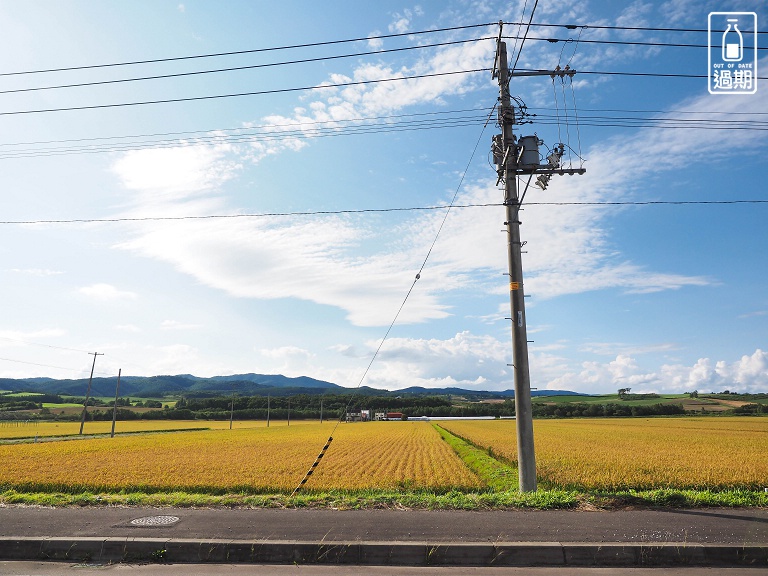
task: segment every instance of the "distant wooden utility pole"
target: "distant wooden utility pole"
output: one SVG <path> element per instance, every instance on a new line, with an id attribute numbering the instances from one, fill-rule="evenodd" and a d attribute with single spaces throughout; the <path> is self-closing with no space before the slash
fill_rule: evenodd
<path id="1" fill-rule="evenodd" d="M 111 432 L 111 438 L 114 438 L 115 430 L 116 416 L 119 388 L 121 376 L 121 369 L 119 369 L 118 377 L 116 387 L 115 399 L 113 408 L 113 412 Z"/>
<path id="2" fill-rule="evenodd" d="M 267 417 L 267 427 L 270 427 L 270 396 L 268 393 L 268 398 Z"/>
<path id="3" fill-rule="evenodd" d="M 230 414 L 230 418 L 229 429 L 231 430 L 233 426 L 233 415 L 234 409 L 235 391 L 234 393 L 235 385 L 233 380 L 232 387 L 231 408 Z"/>
<path id="4" fill-rule="evenodd" d="M 93 375 L 95 367 L 96 357 L 99 355 L 105 355 L 102 353 L 93 352 L 95 353 L 88 353 L 94 356 L 91 373 L 90 375 L 84 407 L 82 412 L 80 428 L 79 434 L 82 435 L 87 411 L 87 406 L 89 401 L 92 384 Z"/>

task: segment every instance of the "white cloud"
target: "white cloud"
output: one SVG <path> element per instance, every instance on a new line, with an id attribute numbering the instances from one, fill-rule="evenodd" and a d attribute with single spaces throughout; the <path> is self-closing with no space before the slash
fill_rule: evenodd
<path id="1" fill-rule="evenodd" d="M 49 328 L 29 332 L 12 330 L 0 330 L 0 346 L 21 346 L 35 340 L 42 340 L 60 337 L 66 335 L 66 331 L 58 328 Z"/>
<path id="2" fill-rule="evenodd" d="M 380 31 L 376 30 L 369 35 L 368 44 L 369 48 L 373 50 L 378 50 L 382 49 L 384 44 L 382 39 L 377 37 L 381 35 Z"/>
<path id="3" fill-rule="evenodd" d="M 109 284 L 103 283 L 98 283 L 92 285 L 83 287 L 78 290 L 79 293 L 94 299 L 107 302 L 109 301 L 134 300 L 139 296 L 134 292 L 128 291 L 122 291 Z"/>
<path id="4" fill-rule="evenodd" d="M 6 270 L 6 272 L 40 277 L 45 277 L 49 276 L 60 275 L 65 272 L 55 270 L 34 268 L 27 268 L 23 269 L 15 268 Z"/>
<path id="5" fill-rule="evenodd" d="M 687 367 L 679 365 L 664 365 L 661 369 L 662 379 L 672 389 L 682 392 L 695 390 L 706 391 L 721 391 L 727 389 L 733 392 L 763 392 L 768 386 L 768 353 L 758 348 L 752 355 L 745 355 L 740 359 L 731 363 L 721 360 L 713 362 L 708 358 L 699 359 L 693 367 Z"/>
<path id="6" fill-rule="evenodd" d="M 294 346 L 283 346 L 283 347 L 259 349 L 259 352 L 264 356 L 273 359 L 285 360 L 288 359 L 300 359 L 305 361 L 314 356 L 308 350 Z"/>
<path id="7" fill-rule="evenodd" d="M 412 20 L 414 15 L 419 16 L 424 15 L 421 7 L 417 5 L 413 10 L 405 8 L 401 14 L 397 12 L 393 14 L 393 21 L 389 24 L 388 28 L 391 33 L 405 33 L 410 29 Z"/>
<path id="8" fill-rule="evenodd" d="M 200 328 L 199 324 L 186 323 L 174 320 L 166 320 L 161 323 L 161 330 L 191 330 L 195 329 Z"/>
<path id="9" fill-rule="evenodd" d="M 585 392 L 613 392 L 619 388 L 628 387 L 638 392 L 654 392 L 681 393 L 695 390 L 711 392 L 727 389 L 737 392 L 757 392 L 764 391 L 768 385 L 768 353 L 758 348 L 752 355 L 745 355 L 739 360 L 730 363 L 724 360 L 713 361 L 708 358 L 701 358 L 691 366 L 679 365 L 663 365 L 658 372 L 649 372 L 639 366 L 636 360 L 630 356 L 619 354 L 615 359 L 605 363 L 591 361 L 582 363 L 580 372 L 567 371 L 549 381 L 546 387 L 552 389 L 566 389 Z"/>
<path id="10" fill-rule="evenodd" d="M 186 198 L 202 191 L 207 191 L 221 184 L 233 176 L 239 167 L 239 163 L 233 160 L 231 155 L 235 148 L 227 144 L 211 145 L 197 145 L 190 143 L 172 148 L 157 148 L 127 152 L 113 165 L 112 170 L 120 179 L 125 188 L 141 193 L 137 200 L 146 203 L 166 202 Z"/>
<path id="11" fill-rule="evenodd" d="M 395 389 L 413 386 L 437 387 L 454 386 L 476 388 L 487 388 L 512 387 L 512 381 L 505 368 L 507 360 L 511 353 L 510 347 L 491 336 L 471 334 L 468 330 L 446 340 L 433 339 L 393 338 L 386 341 L 373 368 L 364 384 L 382 388 Z M 370 342 L 368 347 L 374 351 L 379 342 Z"/>
<path id="12" fill-rule="evenodd" d="M 302 348 L 294 346 L 284 346 L 280 347 L 259 349 L 259 353 L 268 361 L 260 363 L 264 370 L 274 373 L 278 373 L 290 376 L 299 376 L 304 375 L 310 372 L 317 377 L 322 377 L 317 367 L 310 365 L 315 356 L 312 352 Z"/>
<path id="13" fill-rule="evenodd" d="M 271 219 L 171 223 L 160 228 L 149 227 L 140 237 L 119 246 L 147 256 L 171 262 L 178 270 L 191 275 L 204 284 L 223 290 L 236 297 L 270 299 L 294 297 L 341 308 L 347 311 L 349 320 L 355 325 L 380 325 L 389 323 L 412 279 L 417 264 L 412 255 L 405 253 L 381 253 L 364 257 L 354 255 L 353 250 L 374 234 L 338 218 L 325 218 L 314 221 L 297 221 L 282 225 Z M 401 318 L 405 322 L 445 317 L 447 312 L 434 295 L 422 291 L 415 294 Z"/>
<path id="14" fill-rule="evenodd" d="M 366 221 L 333 217 L 302 220 L 256 219 L 169 223 L 163 227 L 135 226 L 136 237 L 119 247 L 166 262 L 202 283 L 238 297 L 266 299 L 297 298 L 344 309 L 351 324 L 365 326 L 389 324 L 441 224 L 444 214 L 427 215 L 419 214 L 396 230 L 396 238 L 366 225 Z M 718 279 L 653 270 L 622 257 L 611 242 L 606 223 L 614 212 L 603 206 L 539 206 L 529 203 L 522 217 L 524 238 L 529 242 L 525 258 L 526 292 L 541 298 L 616 288 L 628 293 L 644 293 L 714 285 Z M 729 146 L 723 146 L 720 131 L 674 130 L 639 130 L 634 137 L 594 145 L 587 154 L 587 175 L 555 177 L 546 193 L 547 202 L 602 202 L 629 199 L 645 177 L 688 165 L 691 155 L 711 157 L 755 147 L 766 139 L 764 133 L 744 131 L 729 135 Z M 497 208 L 452 211 L 428 264 L 399 321 L 405 323 L 445 318 L 451 311 L 443 296 L 452 290 L 471 287 L 491 294 L 505 292 L 499 273 L 506 268 L 505 240 L 498 232 L 504 214 Z M 198 214 L 216 207 L 220 213 L 225 200 L 215 195 L 220 185 L 234 176 L 239 168 L 238 150 L 224 146 L 184 146 L 176 149 L 132 152 L 117 162 L 114 169 L 127 187 L 140 192 L 133 211 L 143 213 L 162 207 L 163 214 Z M 295 109 L 293 118 L 269 117 L 265 125 L 295 123 L 333 122 L 406 107 L 478 88 L 470 76 L 448 76 L 443 78 L 349 87 Z M 489 40 L 441 50 L 407 70 L 395 70 L 379 64 L 363 64 L 354 71 L 354 81 L 485 65 L 493 44 Z M 490 181 L 467 186 L 458 199 L 460 203 L 500 202 L 502 193 Z M 737 98 L 717 102 L 723 113 L 765 109 L 765 95 L 745 101 Z M 243 154 L 256 161 L 261 154 L 301 148 L 307 142 L 288 139 Z M 713 104 L 708 94 L 679 105 L 687 110 L 706 112 Z M 373 252 L 363 253 L 363 246 L 379 245 Z M 332 82 L 344 79 L 331 74 Z"/>
<path id="15" fill-rule="evenodd" d="M 630 345 L 622 343 L 610 343 L 594 342 L 581 346 L 580 351 L 600 355 L 625 355 L 629 356 L 633 355 L 673 351 L 679 349 L 678 345 L 671 343 L 667 343 L 640 345 Z"/>

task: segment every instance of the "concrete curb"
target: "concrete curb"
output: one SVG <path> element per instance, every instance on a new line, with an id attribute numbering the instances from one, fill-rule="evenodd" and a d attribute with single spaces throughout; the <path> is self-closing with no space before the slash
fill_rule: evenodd
<path id="1" fill-rule="evenodd" d="M 328 564 L 424 566 L 739 566 L 768 567 L 768 544 L 751 544 L 743 545 L 687 543 L 587 543 L 533 542 L 459 543 L 340 541 L 323 542 L 222 540 L 114 537 L 102 538 L 34 537 L 2 537 L 0 541 L 0 560 L 37 560 L 116 563 L 123 562 L 299 564 Z"/>

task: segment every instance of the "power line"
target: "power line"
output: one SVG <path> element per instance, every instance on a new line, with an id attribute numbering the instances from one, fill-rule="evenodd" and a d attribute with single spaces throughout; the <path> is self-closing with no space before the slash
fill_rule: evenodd
<path id="1" fill-rule="evenodd" d="M 4 94 L 86 87 L 152 80 L 175 78 L 208 74 L 257 69 L 298 64 L 318 62 L 385 53 L 390 53 L 460 44 L 491 39 L 492 38 L 477 38 L 397 48 L 377 50 L 347 54 L 294 60 L 261 64 L 240 66 L 208 70 L 203 70 L 148 76 L 107 80 L 36 87 L 0 90 L 0 94 Z"/>
<path id="2" fill-rule="evenodd" d="M 43 157 L 78 154 L 91 154 L 210 145 L 267 142 L 287 139 L 310 139 L 358 135 L 365 135 L 465 127 L 479 124 L 483 117 L 479 115 L 470 115 L 355 125 L 351 123 L 363 120 L 309 122 L 248 128 L 213 130 L 207 133 L 196 132 L 178 133 L 189 136 L 185 138 L 113 142 L 109 140 L 127 140 L 135 136 L 121 136 L 73 140 L 49 141 L 53 143 L 90 142 L 94 144 L 33 147 L 12 149 L 11 146 L 31 146 L 33 143 L 0 144 L 0 160 Z M 751 119 L 681 118 L 673 116 L 655 117 L 600 115 L 583 114 L 586 109 L 577 109 L 573 112 L 580 115 L 580 125 L 595 127 L 615 127 L 638 128 L 759 131 L 768 130 L 768 121 Z M 558 125 L 558 116 L 544 113 L 527 113 L 521 124 L 536 122 L 542 125 Z M 717 112 L 686 112 L 690 114 L 717 114 Z M 236 132 L 231 134 L 216 133 L 223 131 Z M 752 113 L 737 113 L 748 116 Z"/>
<path id="3" fill-rule="evenodd" d="M 526 30 L 521 41 L 514 63 L 510 69 L 511 73 L 515 70 L 521 54 L 526 39 L 538 4 L 538 0 L 536 0 L 531 12 Z"/>
<path id="4" fill-rule="evenodd" d="M 53 368 L 58 369 L 71 371 L 76 372 L 80 372 L 80 369 L 76 369 L 64 367 L 31 362 L 12 359 L 7 358 L 3 357 L 0 357 L 0 360 L 10 362 L 36 366 L 41 367 Z"/>
<path id="5" fill-rule="evenodd" d="M 576 74 L 604 75 L 638 77 L 676 78 L 705 79 L 709 77 L 707 74 L 693 74 L 671 73 L 657 73 L 635 72 L 602 71 L 585 71 L 577 70 Z M 757 76 L 754 78 L 763 80 L 768 79 L 768 76 Z"/>
<path id="6" fill-rule="evenodd" d="M 254 132 L 224 135 L 218 134 L 208 134 L 185 139 L 148 140 L 133 142 L 92 144 L 88 145 L 10 149 L 0 152 L 0 159 L 43 157 L 76 154 L 89 154 L 210 145 L 226 143 L 244 143 L 267 142 L 285 139 L 310 139 L 341 136 L 378 134 L 466 127 L 478 124 L 483 120 L 478 116 L 465 116 L 424 121 L 416 121 L 340 127 L 331 126 L 302 128 L 300 124 L 293 130 Z M 726 129 L 760 131 L 768 129 L 768 121 L 743 119 L 724 120 L 696 118 L 617 116 L 581 115 L 580 122 L 587 126 L 602 127 L 614 127 L 716 130 Z M 534 122 L 547 125 L 557 124 L 557 116 L 541 113 L 528 113 L 521 124 Z M 310 126 L 316 123 L 309 123 L 305 126 Z M 6 148 L 11 145 L 0 145 Z"/>
<path id="7" fill-rule="evenodd" d="M 570 30 L 574 30 L 579 28 L 590 29 L 600 29 L 626 31 L 647 31 L 670 32 L 683 32 L 706 33 L 710 31 L 706 29 L 672 28 L 652 27 L 613 26 L 605 25 L 573 24 L 532 23 L 532 27 L 546 27 L 565 28 Z M 504 22 L 504 24 L 515 25 L 520 24 L 515 22 Z M 768 31 L 757 31 L 756 34 L 768 34 Z"/>
<path id="8" fill-rule="evenodd" d="M 648 113 L 671 114 L 700 114 L 710 116 L 710 115 L 723 114 L 730 116 L 737 115 L 768 115 L 768 112 L 747 112 L 731 111 L 725 112 L 721 110 L 664 110 L 642 109 L 622 109 L 602 108 L 598 109 L 590 108 L 579 108 L 580 111 L 587 112 L 609 112 L 632 113 Z M 554 110 L 551 108 L 530 106 L 528 110 Z"/>
<path id="9" fill-rule="evenodd" d="M 212 215 L 186 216 L 133 217 L 81 219 L 31 220 L 0 221 L 0 225 L 22 224 L 61 224 L 94 223 L 144 222 L 153 221 L 172 221 L 251 218 L 315 216 L 376 213 L 422 211 L 445 210 L 449 205 L 440 205 L 438 206 L 416 207 L 401 207 L 374 209 L 354 209 L 332 210 L 288 212 L 282 212 Z M 498 203 L 487 203 L 483 204 L 474 204 L 452 205 L 453 208 L 469 208 L 493 206 L 498 206 Z"/>
<path id="10" fill-rule="evenodd" d="M 0 77 L 5 76 L 11 76 L 94 69 L 178 61 L 229 56 L 305 48 L 311 48 L 364 41 L 379 40 L 398 37 L 407 37 L 435 33 L 493 26 L 496 23 L 486 23 L 433 29 L 403 33 L 397 33 L 348 39 L 327 41 L 272 47 L 186 56 L 128 61 L 113 63 L 97 64 L 12 72 L 0 73 Z"/>
<path id="11" fill-rule="evenodd" d="M 137 60 L 87 65 L 82 65 L 0 73 L 0 77 L 9 76 L 15 76 L 105 68 L 171 62 L 261 53 L 304 48 L 312 48 L 358 42 L 365 42 L 393 38 L 414 36 L 487 27 L 498 25 L 494 22 L 477 24 L 381 35 L 280 46 L 183 56 Z M 583 29 L 600 29 L 628 31 L 691 32 L 708 33 L 705 29 L 615 26 L 579 24 L 534 23 L 530 20 L 528 23 L 518 22 L 503 22 L 510 25 L 515 26 L 565 28 L 570 30 Z M 768 31 L 757 31 L 757 34 L 768 34 Z"/>
<path id="12" fill-rule="evenodd" d="M 460 179 L 450 204 L 445 207 L 445 214 L 423 261 L 412 283 L 379 344 L 371 358 L 355 389 L 360 389 L 371 368 L 377 359 L 382 348 L 389 336 L 420 278 L 438 240 L 457 197 L 463 185 L 466 174 L 470 167 L 494 110 L 495 106 L 490 111 L 465 168 Z M 333 435 L 341 422 L 340 418 L 336 423 L 324 447 L 312 466 L 294 490 L 292 496 L 304 486 L 320 462 L 333 439 Z M 354 398 L 354 393 L 346 404 L 345 413 L 349 410 Z"/>
<path id="13" fill-rule="evenodd" d="M 121 140 L 136 138 L 148 138 L 178 136 L 199 139 L 212 134 L 226 132 L 242 132 L 267 128 L 271 130 L 289 127 L 299 127 L 323 125 L 328 125 L 332 127 L 354 122 L 387 121 L 405 118 L 430 117 L 438 116 L 443 117 L 453 114 L 461 114 L 471 112 L 485 112 L 488 108 L 468 108 L 446 111 L 413 113 L 392 115 L 359 117 L 343 120 L 316 121 L 308 122 L 304 121 L 285 124 L 274 124 L 232 128 L 214 128 L 203 131 L 191 131 L 138 134 L 85 138 L 52 140 L 0 143 L 0 148 L 15 146 L 27 146 L 47 144 L 56 144 Z M 706 116 L 700 121 L 713 122 L 726 122 L 710 119 L 715 115 L 740 116 L 738 115 L 757 116 L 763 115 L 768 116 L 768 112 L 748 112 L 713 110 L 668 110 L 646 109 L 578 108 L 579 112 L 615 112 L 629 114 L 696 114 Z M 555 108 L 528 106 L 526 110 L 538 110 L 553 111 Z M 472 117 L 480 120 L 484 119 L 484 114 Z M 179 138 L 172 141 L 177 142 L 184 140 Z M 218 134 L 210 138 L 221 138 Z M 388 126 L 396 123 L 387 122 Z M 535 114 L 531 116 L 541 116 Z"/>
<path id="14" fill-rule="evenodd" d="M 20 339 L 13 338 L 2 336 L 0 336 L 0 340 L 1 339 L 9 341 L 18 342 L 30 345 L 43 347 L 62 350 L 90 354 L 90 352 L 84 350 L 64 347 L 33 342 L 28 341 Z"/>
<path id="15" fill-rule="evenodd" d="M 76 111 L 114 108 L 155 104 L 174 103 L 210 100 L 237 97 L 275 94 L 337 88 L 365 85 L 388 82 L 402 81 L 438 77 L 490 71 L 486 68 L 480 69 L 463 70 L 387 78 L 375 80 L 355 81 L 341 83 L 277 89 L 238 93 L 154 100 L 92 105 L 42 109 L 0 112 L 0 116 L 29 114 L 53 112 Z"/>
<path id="16" fill-rule="evenodd" d="M 426 117 L 472 112 L 484 112 L 489 108 L 472 108 L 444 111 L 386 115 L 382 116 L 366 116 L 342 120 L 335 120 L 304 122 L 297 122 L 286 124 L 274 124 L 232 128 L 218 128 L 202 131 L 167 132 L 159 133 L 86 138 L 6 143 L 0 143 L 0 147 L 8 146 L 84 142 L 119 139 L 160 137 L 169 136 L 186 136 L 198 134 L 209 134 L 215 132 L 229 132 L 250 130 L 262 128 L 281 128 L 286 126 L 297 127 L 308 125 L 328 124 L 333 125 L 356 122 L 363 122 L 377 120 L 389 120 L 401 118 Z"/>
<path id="17" fill-rule="evenodd" d="M 332 84 L 327 84 L 236 93 L 140 101 L 65 107 L 0 112 L 0 116 L 5 116 L 57 112 L 93 110 L 136 106 L 211 100 L 238 97 L 276 94 L 348 87 L 390 82 L 403 81 L 482 72 L 490 71 L 489 67 L 479 69 L 459 70 L 410 76 L 384 78 L 376 80 L 354 81 Z M 685 78 L 697 79 L 708 78 L 708 75 L 698 74 L 654 73 L 638 72 L 598 71 L 582 71 L 575 71 L 580 74 L 625 76 L 630 77 Z M 520 72 L 548 73 L 551 71 L 538 69 L 524 69 Z M 757 76 L 756 79 L 768 79 L 768 77 Z"/>
<path id="18" fill-rule="evenodd" d="M 476 125 L 483 120 L 481 116 L 468 116 L 440 117 L 435 118 L 370 124 L 352 124 L 353 121 L 337 122 L 333 121 L 284 125 L 267 126 L 237 129 L 240 133 L 228 134 L 218 134 L 214 131 L 191 138 L 184 138 L 127 142 L 109 142 L 79 145 L 20 148 L 11 150 L 8 145 L 0 145 L 0 159 L 52 156 L 70 154 L 118 152 L 146 149 L 172 148 L 183 146 L 215 145 L 225 143 L 243 143 L 266 142 L 288 139 L 304 139 L 366 134 L 375 134 L 451 128 Z M 287 129 L 288 125 L 295 128 Z"/>
<path id="19" fill-rule="evenodd" d="M 613 45 L 636 46 L 669 47 L 702 48 L 709 48 L 709 45 L 697 44 L 669 43 L 659 42 L 624 41 L 604 40 L 591 40 L 579 39 L 578 44 L 602 44 Z M 566 43 L 577 42 L 571 38 L 565 39 L 541 37 L 528 37 L 527 39 L 533 41 L 545 41 L 551 43 L 557 43 L 562 42 Z M 757 46 L 756 50 L 768 50 L 768 47 L 763 47 Z M 506 39 L 512 39 L 517 38 L 514 36 L 502 36 Z M 745 50 L 748 48 L 745 45 Z"/>
<path id="20" fill-rule="evenodd" d="M 361 209 L 259 213 L 176 216 L 100 218 L 80 219 L 58 219 L 12 220 L 0 221 L 0 225 L 64 224 L 103 223 L 182 221 L 279 217 L 301 217 L 382 213 L 444 210 L 448 208 L 456 209 L 494 207 L 503 206 L 503 203 L 486 203 L 457 204 L 419 207 L 404 207 Z M 586 202 L 574 201 L 552 202 L 527 202 L 526 205 L 556 206 L 600 206 L 665 205 L 723 205 L 746 204 L 768 204 L 768 200 L 760 199 L 740 199 L 736 200 L 640 201 L 604 201 Z"/>
<path id="21" fill-rule="evenodd" d="M 556 206 L 635 206 L 658 205 L 726 205 L 749 204 L 768 204 L 768 200 L 758 199 L 745 199 L 743 200 L 720 200 L 704 201 L 700 200 L 686 201 L 616 201 L 582 202 L 575 201 L 567 202 L 529 202 L 525 205 Z"/>

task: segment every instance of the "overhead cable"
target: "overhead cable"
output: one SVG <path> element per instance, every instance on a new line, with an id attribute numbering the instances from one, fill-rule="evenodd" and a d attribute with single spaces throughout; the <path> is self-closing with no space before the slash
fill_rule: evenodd
<path id="1" fill-rule="evenodd" d="M 532 23 L 531 25 L 535 27 L 542 27 L 565 28 L 570 30 L 574 30 L 579 28 L 592 29 L 600 29 L 626 31 L 648 31 L 671 32 L 682 32 L 709 33 L 709 30 L 705 29 L 674 28 L 652 27 L 599 25 L 579 24 L 563 24 L 541 23 Z M 507 24 L 514 26 L 520 24 L 515 22 L 504 22 L 505 26 Z M 757 31 L 756 34 L 768 34 L 768 31 Z"/>
<path id="2" fill-rule="evenodd" d="M 417 75 L 386 78 L 376 80 L 354 81 L 340 83 L 256 91 L 237 93 L 165 99 L 117 103 L 27 110 L 0 112 L 0 116 L 18 115 L 53 112 L 78 111 L 158 104 L 212 100 L 226 98 L 274 94 L 338 88 L 392 82 L 465 74 L 490 71 L 487 67 L 479 69 L 461 70 Z"/>
<path id="3" fill-rule="evenodd" d="M 0 221 L 0 225 L 71 224 L 154 222 L 209 220 L 216 220 L 279 217 L 302 217 L 402 212 L 427 211 L 454 209 L 465 209 L 503 206 L 503 203 L 470 203 L 419 207 L 403 207 L 306 211 L 227 214 L 172 216 L 124 217 L 106 218 L 50 219 L 9 220 Z M 636 206 L 659 205 L 727 205 L 750 204 L 768 204 L 768 199 L 738 199 L 736 200 L 687 200 L 675 201 L 671 200 L 657 201 L 602 201 L 588 202 L 574 201 L 552 202 L 526 202 L 527 206 L 535 205 L 548 206 Z"/>
<path id="4" fill-rule="evenodd" d="M 487 38 L 476 38 L 446 42 L 389 49 L 376 50 L 347 54 L 286 61 L 239 66 L 208 70 L 203 70 L 147 76 L 87 82 L 56 85 L 0 90 L 0 94 L 87 87 L 142 81 L 175 78 L 217 73 L 239 71 L 316 62 L 371 55 L 378 55 L 384 53 L 389 53 L 474 42 L 485 40 L 493 38 Z"/>
<path id="5" fill-rule="evenodd" d="M 281 46 L 214 53 L 163 58 L 128 61 L 112 63 L 96 64 L 11 72 L 0 73 L 0 77 L 5 76 L 11 76 L 94 69 L 178 61 L 239 55 L 305 48 L 311 48 L 357 42 L 379 40 L 398 37 L 407 37 L 442 32 L 462 30 L 492 26 L 496 23 L 477 24 L 408 32 L 364 37 Z"/>

